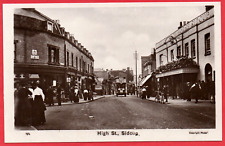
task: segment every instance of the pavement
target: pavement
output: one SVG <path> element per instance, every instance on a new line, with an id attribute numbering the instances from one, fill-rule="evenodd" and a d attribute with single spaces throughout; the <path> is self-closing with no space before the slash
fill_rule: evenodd
<path id="1" fill-rule="evenodd" d="M 191 106 L 189 105 L 194 106 L 192 105 L 201 106 L 210 106 L 215 105 L 211 103 L 211 100 L 203 100 L 199 99 L 197 104 L 196 102 L 195 104 L 195 99 L 193 99 L 190 101 L 189 101 L 182 99 L 178 98 L 174 99 L 171 98 L 173 97 L 168 97 L 168 102 L 165 102 L 165 104 L 171 105 L 175 105 L 180 106 L 178 105 L 182 106 L 180 105 L 187 106 Z M 153 102 L 156 102 L 155 97 L 151 97 L 149 98 L 145 99 L 151 101 Z"/>
<path id="2" fill-rule="evenodd" d="M 79 102 L 78 103 L 70 102 L 72 101 L 62 102 L 62 105 L 75 104 L 81 104 L 95 101 L 96 100 L 107 97 L 114 96 L 112 95 L 106 95 L 98 96 L 94 95 L 93 98 L 93 100 L 89 100 L 79 99 Z M 56 104 L 57 106 L 57 103 Z"/>

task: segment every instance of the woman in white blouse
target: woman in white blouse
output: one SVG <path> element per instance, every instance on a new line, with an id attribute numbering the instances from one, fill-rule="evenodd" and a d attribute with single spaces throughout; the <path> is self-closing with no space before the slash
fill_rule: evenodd
<path id="1" fill-rule="evenodd" d="M 41 88 L 40 89 L 36 83 L 34 85 L 33 98 L 34 96 L 33 107 L 33 124 L 36 125 L 43 125 L 46 121 L 45 117 L 45 113 L 44 113 L 46 109 L 45 104 L 44 106 L 45 94 L 44 96 L 43 91 Z"/>

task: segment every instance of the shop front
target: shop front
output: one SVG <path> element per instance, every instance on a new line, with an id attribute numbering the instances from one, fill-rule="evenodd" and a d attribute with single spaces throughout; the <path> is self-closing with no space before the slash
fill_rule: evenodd
<path id="1" fill-rule="evenodd" d="M 188 81 L 191 85 L 192 84 L 197 81 L 197 76 L 199 72 L 199 69 L 197 68 L 180 68 L 182 69 L 178 69 L 161 73 L 156 74 L 156 76 L 158 83 L 159 88 L 157 89 L 162 90 L 165 85 L 169 88 L 168 89 L 169 95 L 173 97 L 174 98 L 183 98 L 184 89 Z"/>

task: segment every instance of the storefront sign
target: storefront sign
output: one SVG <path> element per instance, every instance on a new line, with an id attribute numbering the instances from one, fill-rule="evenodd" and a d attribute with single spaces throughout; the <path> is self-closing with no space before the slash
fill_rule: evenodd
<path id="1" fill-rule="evenodd" d="M 37 54 L 37 50 L 32 50 L 31 59 L 38 60 L 39 58 L 39 56 Z"/>

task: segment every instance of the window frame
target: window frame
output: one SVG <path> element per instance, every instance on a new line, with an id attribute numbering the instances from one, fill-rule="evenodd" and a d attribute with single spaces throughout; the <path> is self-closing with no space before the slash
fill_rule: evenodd
<path id="1" fill-rule="evenodd" d="M 65 56 L 67 56 L 66 61 L 67 59 L 66 63 L 68 67 L 69 65 L 69 59 L 70 61 L 69 56 L 69 51 L 67 51 L 67 55 Z"/>
<path id="2" fill-rule="evenodd" d="M 49 21 L 47 21 L 47 31 L 53 32 L 53 23 Z M 49 28 L 49 26 L 50 26 L 50 27 Z"/>
<path id="3" fill-rule="evenodd" d="M 206 33 L 208 34 L 205 34 L 204 39 L 205 43 L 204 41 L 205 47 L 205 56 L 211 55 L 211 45 L 210 41 L 211 41 L 210 37 L 210 33 Z"/>
<path id="4" fill-rule="evenodd" d="M 177 46 L 177 58 L 181 57 L 181 46 Z"/>
<path id="5" fill-rule="evenodd" d="M 195 39 L 192 39 L 191 42 L 191 56 L 192 58 L 196 58 L 196 50 L 195 43 Z"/>
<path id="6" fill-rule="evenodd" d="M 171 51 L 170 49 L 171 61 L 174 61 L 174 49 L 172 49 Z"/>
<path id="7" fill-rule="evenodd" d="M 189 55 L 189 43 L 187 43 L 189 42 L 185 43 L 185 56 L 188 57 Z"/>
<path id="8" fill-rule="evenodd" d="M 59 48 L 55 46 L 49 45 L 48 46 L 48 54 L 49 52 L 48 57 L 48 63 L 51 64 L 59 64 Z M 52 55 L 52 51 L 53 49 L 54 53 Z"/>
<path id="9" fill-rule="evenodd" d="M 163 64 L 163 59 L 162 61 L 163 54 L 160 54 L 159 57 L 160 66 L 164 65 Z"/>

